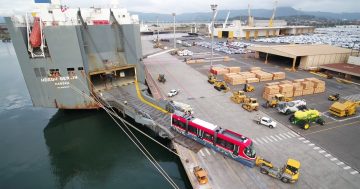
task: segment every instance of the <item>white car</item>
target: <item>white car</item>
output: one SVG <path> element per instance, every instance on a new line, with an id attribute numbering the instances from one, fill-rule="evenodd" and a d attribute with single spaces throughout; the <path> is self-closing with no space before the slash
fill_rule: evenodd
<path id="1" fill-rule="evenodd" d="M 257 123 L 263 125 L 268 126 L 270 128 L 275 128 L 277 123 L 271 119 L 267 117 L 261 117 L 258 121 L 257 119 Z"/>
<path id="2" fill-rule="evenodd" d="M 179 90 L 173 89 L 169 91 L 171 92 L 168 93 L 168 97 L 172 97 L 178 94 L 180 90 L 178 89 Z"/>

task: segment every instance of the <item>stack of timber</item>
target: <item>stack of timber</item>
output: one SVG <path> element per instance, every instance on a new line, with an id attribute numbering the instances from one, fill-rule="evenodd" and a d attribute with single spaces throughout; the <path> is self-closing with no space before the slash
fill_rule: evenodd
<path id="1" fill-rule="evenodd" d="M 264 99 L 268 100 L 272 99 L 275 95 L 276 94 L 282 94 L 286 97 L 298 97 L 298 96 L 314 94 L 318 93 L 325 92 L 325 82 L 321 80 L 314 78 L 307 78 L 303 79 L 298 79 L 291 81 L 286 80 L 279 82 L 277 82 L 267 83 L 264 89 L 263 96 Z"/>
<path id="2" fill-rule="evenodd" d="M 241 69 L 240 67 L 228 67 L 226 68 L 229 72 L 230 73 L 238 73 L 242 70 Z"/>
<path id="3" fill-rule="evenodd" d="M 301 83 L 298 83 L 294 82 L 293 85 L 293 96 L 295 97 L 304 95 L 303 94 L 303 85 L 302 87 Z"/>
<path id="4" fill-rule="evenodd" d="M 273 80 L 276 80 L 285 79 L 285 72 L 275 72 L 271 73 L 273 74 Z"/>
<path id="5" fill-rule="evenodd" d="M 307 95 L 315 93 L 314 92 L 314 83 L 310 81 L 306 81 L 306 80 L 302 82 L 301 83 L 302 87 L 303 85 L 303 95 Z"/>
<path id="6" fill-rule="evenodd" d="M 252 72 L 256 71 L 254 72 L 258 71 L 261 71 L 261 68 L 259 67 L 251 67 L 250 70 Z"/>
<path id="7" fill-rule="evenodd" d="M 229 70 L 227 68 L 221 67 L 212 67 L 210 71 L 212 73 L 216 75 L 223 75 L 229 73 Z"/>
<path id="8" fill-rule="evenodd" d="M 255 73 L 257 78 L 261 81 L 269 81 L 273 79 L 273 74 L 267 72 L 261 71 L 256 71 Z"/>
<path id="9" fill-rule="evenodd" d="M 287 80 L 282 80 L 284 81 L 280 81 L 280 84 L 292 84 L 294 82 Z"/>
<path id="10" fill-rule="evenodd" d="M 259 82 L 259 79 L 257 78 L 247 78 L 246 81 L 246 83 L 252 83 Z"/>
<path id="11" fill-rule="evenodd" d="M 280 90 L 280 94 L 284 95 L 286 97 L 293 97 L 293 85 L 291 84 L 282 84 L 280 85 L 279 86 Z"/>
<path id="12" fill-rule="evenodd" d="M 232 85 L 234 85 L 245 84 L 246 82 L 246 77 L 243 76 L 237 73 L 229 73 L 224 75 L 224 81 Z"/>
<path id="13" fill-rule="evenodd" d="M 278 85 L 272 85 L 270 86 L 266 86 L 264 89 L 263 98 L 267 100 L 270 100 L 275 97 L 275 95 L 280 93 L 280 89 Z"/>
<path id="14" fill-rule="evenodd" d="M 279 85 L 281 83 L 279 82 L 269 82 L 271 83 L 267 83 L 264 85 L 268 86 Z"/>
<path id="15" fill-rule="evenodd" d="M 314 92 L 312 93 L 320 93 L 325 92 L 325 82 L 321 80 L 314 78 L 307 78 L 304 80 L 314 83 Z"/>

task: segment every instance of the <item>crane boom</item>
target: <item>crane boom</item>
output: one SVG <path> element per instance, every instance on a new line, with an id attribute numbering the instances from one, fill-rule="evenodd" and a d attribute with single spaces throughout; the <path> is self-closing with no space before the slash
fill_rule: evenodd
<path id="1" fill-rule="evenodd" d="M 269 27 L 273 27 L 273 23 L 275 16 L 275 15 L 277 4 L 278 1 L 276 0 L 274 3 L 273 13 L 270 19 L 269 23 Z"/>
<path id="2" fill-rule="evenodd" d="M 228 11 L 227 16 L 223 24 L 223 28 L 225 28 L 227 24 L 228 19 L 230 14 L 230 11 Z"/>

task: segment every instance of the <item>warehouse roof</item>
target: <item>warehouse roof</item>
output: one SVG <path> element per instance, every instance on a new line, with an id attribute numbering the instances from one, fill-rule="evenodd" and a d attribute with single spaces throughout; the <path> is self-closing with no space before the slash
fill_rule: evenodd
<path id="1" fill-rule="evenodd" d="M 358 65 L 351 64 L 345 63 L 337 63 L 333 64 L 329 64 L 321 65 L 320 68 L 321 68 L 338 72 L 343 73 L 360 77 L 360 66 Z"/>
<path id="2" fill-rule="evenodd" d="M 293 58 L 300 56 L 324 55 L 335 54 L 351 53 L 351 49 L 348 49 L 342 48 L 329 45 L 306 45 L 292 44 L 290 45 L 283 45 L 261 46 L 256 46 L 248 47 L 248 49 L 255 51 L 257 51 L 271 54 Z"/>

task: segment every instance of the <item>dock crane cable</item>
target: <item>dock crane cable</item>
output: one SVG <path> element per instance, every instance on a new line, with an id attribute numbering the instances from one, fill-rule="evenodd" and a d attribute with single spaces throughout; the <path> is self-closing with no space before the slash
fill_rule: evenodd
<path id="1" fill-rule="evenodd" d="M 113 113 L 113 115 L 119 119 L 120 119 L 126 123 L 127 125 L 132 127 L 132 128 L 148 138 L 158 144 L 162 147 L 166 149 L 170 152 L 179 157 L 180 158 L 181 158 L 180 155 L 175 152 L 169 148 L 159 142 L 155 139 L 150 136 L 136 127 L 134 126 L 130 123 L 119 116 L 118 115 L 117 113 Z M 97 104 L 101 103 L 100 99 L 98 99 L 98 97 L 92 93 L 91 94 L 92 97 L 88 97 L 88 98 L 97 102 Z M 90 78 L 87 77 L 87 79 L 90 84 L 93 88 L 95 87 L 91 81 Z M 88 87 L 80 80 L 79 80 L 81 84 L 85 87 Z M 83 93 L 82 90 L 81 93 Z M 78 90 L 80 91 L 79 88 Z"/>
<path id="2" fill-rule="evenodd" d="M 156 163 L 160 168 L 161 170 L 165 172 L 166 175 L 170 178 L 162 168 L 151 155 L 142 144 L 136 137 L 132 132 L 127 126 L 127 125 L 131 125 L 130 126 L 138 131 L 139 131 L 152 140 L 156 142 L 162 146 L 176 155 L 179 156 L 178 154 L 174 152 L 170 149 L 160 143 L 151 137 L 136 128 L 136 127 L 129 123 L 125 120 L 118 116 L 118 115 L 115 110 L 105 101 L 105 103 L 107 103 L 107 106 L 113 111 L 111 111 L 103 105 L 100 100 L 97 96 L 91 93 L 93 97 L 92 99 L 90 96 L 87 97 L 93 100 L 109 114 L 109 116 L 111 116 L 109 113 L 118 118 L 129 131 L 139 143 L 143 148 L 151 157 Z M 85 84 L 80 80 L 80 81 L 85 87 Z M 79 91 L 81 90 L 77 89 L 78 92 L 81 92 Z M 91 81 L 89 82 L 93 85 Z M 86 95 L 85 93 L 84 95 Z M 120 128 L 120 125 L 119 126 Z"/>
<path id="3" fill-rule="evenodd" d="M 103 108 L 112 119 L 120 128 L 134 144 L 143 154 L 154 166 L 167 181 L 171 184 L 173 188 L 179 189 L 179 188 L 169 175 L 163 169 L 157 162 L 151 154 L 146 149 L 131 131 L 128 127 L 127 127 L 132 134 L 140 144 L 143 148 L 141 148 L 137 142 L 133 140 L 129 134 L 127 133 L 125 129 L 121 127 L 121 126 L 116 120 L 114 117 L 116 117 L 121 121 L 122 121 L 124 125 L 126 125 L 123 121 L 118 115 L 114 115 L 114 112 L 111 111 L 107 108 L 100 102 L 89 96 L 75 87 L 76 86 L 71 85 L 71 88 L 80 94 L 94 101 L 102 108 Z M 146 152 L 143 151 L 145 150 Z"/>

